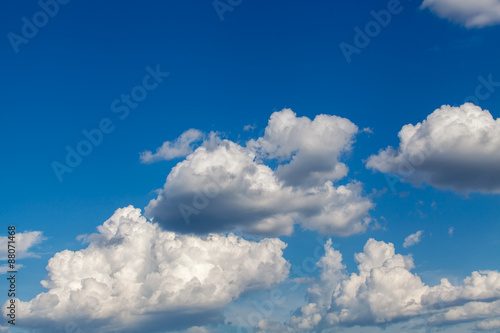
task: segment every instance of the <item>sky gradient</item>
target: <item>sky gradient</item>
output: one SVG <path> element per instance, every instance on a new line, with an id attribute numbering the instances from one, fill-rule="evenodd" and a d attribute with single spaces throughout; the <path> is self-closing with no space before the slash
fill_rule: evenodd
<path id="1" fill-rule="evenodd" d="M 0 205 L 2 244 L 6 242 L 7 226 L 15 225 L 18 232 L 18 321 L 14 329 L 3 316 L 0 331 L 85 332 L 330 332 L 418 332 L 442 330 L 446 332 L 496 331 L 500 330 L 500 224 L 500 88 L 499 1 L 427 0 L 423 1 L 277 2 L 228 0 L 181 2 L 86 1 L 43 0 L 8 2 L 0 15 L 2 61 L 0 83 L 2 94 Z M 0 266 L 5 275 L 6 255 L 2 256 Z"/>

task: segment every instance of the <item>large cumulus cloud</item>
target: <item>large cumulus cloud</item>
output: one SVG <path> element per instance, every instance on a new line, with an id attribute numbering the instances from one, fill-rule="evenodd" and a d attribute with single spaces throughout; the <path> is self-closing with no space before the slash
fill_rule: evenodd
<path id="1" fill-rule="evenodd" d="M 297 117 L 289 108 L 272 114 L 263 137 L 248 142 L 245 146 L 213 136 L 172 169 L 156 199 L 152 200 L 146 208 L 146 214 L 169 230 L 199 233 L 239 230 L 248 233 L 264 235 L 274 235 L 291 234 L 296 222 L 306 229 L 317 230 L 326 234 L 349 235 L 365 231 L 370 223 L 368 212 L 373 206 L 371 200 L 364 196 L 361 184 L 353 181 L 341 186 L 334 186 L 333 182 L 345 176 L 349 168 L 340 160 L 344 153 L 350 151 L 357 129 L 348 119 L 321 114 L 312 121 L 305 117 Z"/>
<path id="2" fill-rule="evenodd" d="M 114 215 L 98 228 L 98 233 L 90 235 L 88 248 L 75 252 L 67 250 L 55 254 L 48 264 L 48 278 L 41 283 L 48 291 L 40 294 L 28 302 L 20 302 L 18 311 L 23 315 L 20 324 L 26 327 L 45 329 L 51 332 L 64 329 L 70 321 L 74 327 L 94 332 L 131 331 L 165 331 L 223 321 L 223 309 L 243 293 L 264 289 L 281 282 L 287 277 L 289 265 L 282 255 L 285 244 L 278 239 L 265 239 L 258 242 L 248 241 L 231 234 L 227 236 L 213 234 L 202 237 L 187 236 L 164 231 L 141 216 L 140 210 L 130 206 L 116 211 Z"/>
<path id="3" fill-rule="evenodd" d="M 321 258 L 317 265 L 321 268 L 321 274 L 312 284 L 308 291 L 309 303 L 303 306 L 291 319 L 289 325 L 297 331 L 302 331 L 359 325 L 385 325 L 406 320 L 417 319 L 418 325 L 437 326 L 494 317 L 500 315 L 500 273 L 496 271 L 484 271 L 474 272 L 464 280 L 462 285 L 453 285 L 446 279 L 442 279 L 440 284 L 432 287 L 423 283 L 419 276 L 410 271 L 414 268 L 413 257 L 396 254 L 393 244 L 369 239 L 362 252 L 355 255 L 358 265 L 358 272 L 349 274 L 342 263 L 342 254 L 331 247 L 331 241 L 325 245 L 325 256 Z M 483 328 L 489 324 L 480 324 Z"/>
<path id="4" fill-rule="evenodd" d="M 397 150 L 391 147 L 382 150 L 376 155 L 370 156 L 366 163 L 367 167 L 381 172 L 393 174 L 413 183 L 428 183 L 437 187 L 462 192 L 500 193 L 500 127 L 500 119 L 494 119 L 490 113 L 471 103 L 467 103 L 459 107 L 443 106 L 432 113 L 422 122 L 415 125 L 409 124 L 404 126 L 399 133 L 400 144 Z"/>
<path id="5" fill-rule="evenodd" d="M 445 18 L 449 20 L 462 25 L 468 28 L 480 28 L 482 27 L 500 24 L 500 0 L 477 0 L 473 1 L 467 0 L 424 0 L 421 7 L 430 9 L 434 13 L 440 17 Z"/>

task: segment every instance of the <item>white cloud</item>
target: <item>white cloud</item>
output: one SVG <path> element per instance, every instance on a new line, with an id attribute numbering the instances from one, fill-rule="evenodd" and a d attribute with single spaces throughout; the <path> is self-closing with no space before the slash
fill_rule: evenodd
<path id="1" fill-rule="evenodd" d="M 12 270 L 9 266 L 9 264 L 5 264 L 5 265 L 0 266 L 0 274 L 6 274 L 7 272 Z M 15 266 L 15 270 L 18 270 L 24 267 L 22 264 L 16 264 Z"/>
<path id="2" fill-rule="evenodd" d="M 223 309 L 242 294 L 250 291 L 266 289 L 283 281 L 287 276 L 290 266 L 282 256 L 282 251 L 286 245 L 278 239 L 264 239 L 258 242 L 248 241 L 231 234 L 227 236 L 214 234 L 203 237 L 180 235 L 162 230 L 142 217 L 139 210 L 130 206 L 116 211 L 114 215 L 98 228 L 98 233 L 89 236 L 90 243 L 87 248 L 75 252 L 67 250 L 55 254 L 48 264 L 48 279 L 41 282 L 48 291 L 40 294 L 28 302 L 19 302 L 18 310 L 23 316 L 22 325 L 54 332 L 61 330 L 68 321 L 72 321 L 83 330 L 98 332 L 110 332 L 116 329 L 124 332 L 141 330 L 150 331 L 167 326 L 172 330 L 220 322 L 223 318 Z"/>
<path id="3" fill-rule="evenodd" d="M 20 259 L 28 257 L 39 257 L 36 253 L 32 252 L 32 248 L 39 244 L 46 239 L 41 231 L 27 231 L 15 234 L 14 238 L 15 244 L 14 244 L 16 252 L 16 259 Z M 7 249 L 8 241 L 9 241 L 8 236 L 0 236 L 0 248 Z M 7 254 L 6 249 L 5 251 L 1 251 L 0 260 L 7 260 Z"/>
<path id="4" fill-rule="evenodd" d="M 369 239 L 362 252 L 355 255 L 358 266 L 358 273 L 347 274 L 341 262 L 342 257 L 339 252 L 331 248 L 331 241 L 325 245 L 326 255 L 317 263 L 322 269 L 320 276 L 308 291 L 309 303 L 303 306 L 291 319 L 289 325 L 299 331 L 310 331 L 318 329 L 362 325 L 384 325 L 412 319 L 426 318 L 425 325 L 436 326 L 466 321 L 471 321 L 498 316 L 500 311 L 500 273 L 496 271 L 486 271 L 474 272 L 466 278 L 461 286 L 454 286 L 446 279 L 442 279 L 440 284 L 432 287 L 424 284 L 418 275 L 411 273 L 414 266 L 412 257 L 396 254 L 393 244 Z"/>
<path id="5" fill-rule="evenodd" d="M 405 248 L 412 246 L 419 243 L 421 241 L 421 237 L 423 233 L 423 231 L 421 230 L 413 234 L 412 234 L 405 238 L 403 245 Z"/>
<path id="6" fill-rule="evenodd" d="M 500 330 L 500 320 L 496 319 L 497 320 L 482 321 L 476 324 L 476 329 L 478 330 L 485 331 Z"/>
<path id="7" fill-rule="evenodd" d="M 442 106 L 427 117 L 427 119 L 415 125 L 409 124 L 404 126 L 399 133 L 400 144 L 397 150 L 390 147 L 380 151 L 377 155 L 370 156 L 366 164 L 367 168 L 393 174 L 407 181 L 417 184 L 424 182 L 443 189 L 450 189 L 460 192 L 500 193 L 500 127 L 500 119 L 494 119 L 490 112 L 470 103 L 458 107 Z"/>
<path id="8" fill-rule="evenodd" d="M 195 326 L 186 330 L 185 333 L 209 333 L 209 330 L 203 327 Z"/>
<path id="9" fill-rule="evenodd" d="M 477 0 L 473 1 L 467 0 L 424 0 L 420 8 L 428 8 L 436 15 L 469 28 L 478 28 L 500 24 L 500 0 Z"/>
<path id="10" fill-rule="evenodd" d="M 338 161 L 341 152 L 349 149 L 356 127 L 346 119 L 326 115 L 318 116 L 312 122 L 306 118 L 296 118 L 292 110 L 283 110 L 272 115 L 264 137 L 248 143 L 248 147 L 243 147 L 229 140 L 222 140 L 214 136 L 172 169 L 156 199 L 152 200 L 146 208 L 146 215 L 169 230 L 200 233 L 238 230 L 247 233 L 265 235 L 291 235 L 296 222 L 306 229 L 317 230 L 325 234 L 349 235 L 365 231 L 371 221 L 367 212 L 374 206 L 370 199 L 363 196 L 362 185 L 355 181 L 335 187 L 331 179 L 337 179 L 347 173 L 347 167 Z M 261 161 L 268 158 L 279 158 L 281 163 L 275 171 Z"/>
<path id="11" fill-rule="evenodd" d="M 252 131 L 257 127 L 256 124 L 247 124 L 249 125 L 245 125 L 243 128 L 244 131 Z"/>
<path id="12" fill-rule="evenodd" d="M 454 232 L 454 227 L 449 227 L 448 232 L 449 236 L 452 237 Z"/>
<path id="13" fill-rule="evenodd" d="M 194 129 L 189 129 L 183 133 L 173 142 L 168 141 L 164 142 L 162 146 L 156 149 L 155 154 L 150 151 L 145 151 L 140 154 L 140 159 L 142 163 L 151 163 L 164 160 L 168 160 L 180 157 L 186 156 L 192 152 L 194 148 L 194 143 L 201 141 L 203 138 L 203 134 L 201 131 Z"/>
<path id="14" fill-rule="evenodd" d="M 251 149 L 262 159 L 275 159 L 281 162 L 276 171 L 277 176 L 288 185 L 305 185 L 312 186 L 324 184 L 328 180 L 335 180 L 340 179 L 347 175 L 348 170 L 347 166 L 339 161 L 342 154 L 351 150 L 354 137 L 358 132 L 358 127 L 347 119 L 324 114 L 316 116 L 312 121 L 306 117 L 299 117 L 290 109 L 285 109 L 271 115 L 268 125 L 265 130 L 264 136 L 256 140 L 250 140 L 246 145 Z"/>

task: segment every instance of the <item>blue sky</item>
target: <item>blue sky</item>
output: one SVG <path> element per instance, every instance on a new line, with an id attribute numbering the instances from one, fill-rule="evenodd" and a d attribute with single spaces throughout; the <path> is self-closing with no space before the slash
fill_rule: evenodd
<path id="1" fill-rule="evenodd" d="M 219 143 L 208 138 L 210 131 L 244 148 L 249 140 L 261 138 L 272 114 L 282 117 L 284 108 L 312 121 L 320 113 L 348 119 L 359 129 L 352 139 L 352 148 L 345 144 L 334 163 L 345 163 L 349 173 L 334 180 L 335 187 L 358 181 L 362 184 L 362 198 L 374 204 L 367 212 L 372 221 L 370 227 L 348 235 L 305 228 L 302 220 L 292 223 L 293 233 L 257 234 L 245 231 L 241 224 L 211 231 L 236 234 L 253 243 L 276 236 L 287 245 L 282 257 L 294 268 L 311 256 L 317 246 L 326 259 L 324 245 L 330 237 L 349 273 L 359 270 L 353 255 L 362 251 L 369 238 L 394 244 L 396 253 L 413 256 L 415 273 L 429 286 L 438 285 L 443 277 L 458 285 L 474 271 L 500 271 L 497 255 L 500 251 L 498 215 L 500 199 L 494 170 L 499 170 L 498 125 L 490 127 L 491 134 L 483 146 L 492 149 L 473 155 L 474 149 L 439 140 L 435 163 L 417 170 L 402 182 L 383 176 L 397 171 L 397 161 L 382 159 L 377 167 L 366 167 L 369 157 L 390 146 L 398 148 L 403 125 L 420 123 L 444 105 L 455 107 L 467 130 L 476 130 L 467 117 L 490 112 L 492 125 L 500 115 L 499 28 L 498 1 L 484 1 L 472 9 L 459 0 L 395 1 L 308 2 L 220 1 L 232 9 L 220 13 L 211 1 L 173 2 L 94 1 L 58 3 L 58 11 L 21 43 L 13 42 L 13 34 L 23 37 L 23 17 L 30 21 L 43 9 L 37 1 L 8 2 L 1 14 L 1 53 L 2 129 L 1 197 L 2 237 L 7 234 L 7 225 L 15 225 L 19 232 L 42 231 L 36 236 L 18 274 L 19 300 L 27 302 L 46 290 L 39 282 L 47 278 L 48 259 L 65 250 L 79 251 L 90 245 L 77 236 L 91 234 L 120 208 L 131 205 L 142 210 L 161 193 L 168 173 L 191 152 L 154 163 L 141 163 L 140 152 L 154 151 L 166 141 L 173 142 L 188 129 L 198 129 L 204 137 L 194 147 Z M 266 319 L 287 324 L 302 306 L 312 302 L 306 281 L 291 292 L 286 286 L 297 276 L 290 276 L 258 291 L 242 289 L 223 309 L 222 319 L 198 323 L 191 331 L 238 331 L 238 325 L 228 323 L 235 314 L 245 316 L 254 310 L 253 299 L 266 299 L 269 288 L 286 290 L 288 302 Z M 102 127 L 108 129 L 78 164 L 58 177 L 53 162 L 65 164 L 67 152 L 87 138 L 82 132 Z M 378 12 L 396 6 L 388 24 L 377 31 L 367 44 L 346 60 L 340 43 L 356 46 L 356 27 L 364 31 Z M 474 330 L 480 319 L 496 320 L 492 313 L 469 320 L 445 323 L 445 331 Z M 338 325 L 346 332 L 377 332 L 382 325 L 361 320 Z M 454 131 L 459 127 L 430 127 L 420 134 L 435 133 L 433 140 L 449 133 L 453 143 L 466 136 Z M 113 102 L 140 91 L 148 93 L 143 100 L 119 112 Z M 475 176 L 459 163 L 463 162 L 473 171 L 491 172 L 491 188 L 474 184 Z M 401 331 L 400 326 L 424 316 L 386 321 L 388 330 Z M 420 242 L 410 247 L 402 247 L 406 237 L 422 229 Z M 170 222 L 161 220 L 159 208 L 150 211 L 164 230 L 169 230 Z M 264 163 L 276 172 L 282 161 L 263 156 Z M 214 211 L 198 217 L 208 223 L 226 213 Z M 448 159 L 450 180 L 436 181 Z M 320 282 L 320 267 L 308 274 Z M 23 313 L 19 313 L 19 327 L 12 332 L 22 331 Z M 474 13 L 482 11 L 490 14 L 478 20 Z M 174 319 L 162 325 L 164 330 L 174 326 Z M 460 107 L 464 102 L 475 102 L 471 109 Z M 325 329 L 325 322 L 305 331 Z M 185 331 L 191 327 L 179 323 L 178 329 Z M 143 90 L 144 81 L 155 88 Z M 170 187 L 162 193 L 173 196 Z M 305 220 L 304 211 L 296 211 Z M 308 130 L 298 131 L 307 137 Z"/>

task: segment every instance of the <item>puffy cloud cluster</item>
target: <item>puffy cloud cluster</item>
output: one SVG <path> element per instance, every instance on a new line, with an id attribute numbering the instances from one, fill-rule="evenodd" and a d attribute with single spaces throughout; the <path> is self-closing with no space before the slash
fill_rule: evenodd
<path id="1" fill-rule="evenodd" d="M 173 142 L 168 141 L 164 142 L 162 146 L 156 149 L 155 154 L 150 151 L 145 151 L 140 154 L 140 159 L 142 163 L 151 163 L 163 160 L 168 160 L 180 157 L 186 156 L 192 152 L 194 148 L 194 144 L 201 141 L 203 138 L 203 133 L 198 130 L 194 129 L 189 129 L 183 133 Z"/>
<path id="2" fill-rule="evenodd" d="M 347 166 L 339 161 L 343 153 L 350 150 L 354 137 L 359 129 L 347 119 L 326 115 L 319 115 L 312 121 L 305 117 L 298 117 L 290 110 L 286 109 L 272 114 L 264 136 L 256 140 L 250 140 L 245 147 L 228 140 L 222 140 L 213 136 L 173 168 L 167 178 L 164 188 L 159 191 L 158 197 L 150 202 L 146 209 L 146 215 L 169 230 L 199 233 L 239 230 L 246 233 L 265 235 L 288 235 L 293 232 L 294 224 L 298 223 L 305 229 L 317 230 L 325 234 L 349 235 L 365 231 L 370 223 L 368 212 L 373 206 L 371 200 L 363 195 L 361 184 L 354 181 L 341 186 L 334 186 L 332 182 L 347 175 Z M 274 170 L 264 163 L 277 165 Z"/>
<path id="3" fill-rule="evenodd" d="M 40 294 L 28 302 L 20 302 L 18 312 L 23 314 L 22 326 L 52 331 L 62 330 L 70 320 L 75 327 L 95 332 L 110 332 L 116 329 L 121 332 L 138 331 L 173 330 L 223 321 L 223 308 L 242 294 L 254 290 L 265 289 L 283 281 L 288 275 L 289 265 L 281 254 L 286 245 L 278 239 L 264 239 L 258 242 L 248 241 L 231 234 L 226 236 L 211 234 L 204 237 L 181 235 L 160 230 L 159 226 L 148 221 L 140 214 L 140 210 L 130 206 L 116 211 L 114 215 L 98 228 L 98 233 L 90 235 L 88 247 L 76 252 L 66 250 L 55 254 L 48 264 L 48 279 L 41 282 L 48 291 Z"/>
<path id="4" fill-rule="evenodd" d="M 438 16 L 462 25 L 468 28 L 478 28 L 500 24 L 500 0 L 477 0 L 473 1 L 467 0 L 424 0 L 421 7 L 429 9 Z"/>
<path id="5" fill-rule="evenodd" d="M 251 149 L 262 159 L 275 159 L 284 163 L 279 165 L 275 174 L 288 185 L 306 185 L 313 186 L 322 185 L 328 180 L 335 180 L 340 179 L 347 175 L 348 170 L 347 166 L 339 161 L 343 153 L 350 150 L 355 136 L 358 131 L 358 127 L 347 119 L 329 115 L 317 115 L 313 121 L 306 117 L 297 117 L 291 109 L 285 109 L 280 112 L 273 113 L 265 130 L 264 136 L 256 140 L 250 140 L 246 145 Z"/>
<path id="6" fill-rule="evenodd" d="M 462 286 L 454 286 L 446 279 L 442 279 L 440 284 L 432 287 L 423 283 L 418 275 L 411 273 L 414 266 L 412 257 L 396 254 L 393 244 L 369 239 L 362 252 L 355 255 L 358 266 L 358 273 L 347 274 L 341 262 L 343 258 L 339 252 L 331 248 L 331 241 L 325 245 L 325 255 L 317 264 L 322 270 L 320 276 L 308 290 L 309 303 L 301 308 L 290 320 L 290 326 L 299 331 L 306 331 L 343 326 L 387 324 L 424 316 L 426 325 L 435 326 L 494 317 L 500 315 L 500 273 L 496 271 L 488 271 L 474 272 L 466 278 Z M 480 325 L 490 325 L 485 323 Z"/>
<path id="7" fill-rule="evenodd" d="M 500 193 L 500 127 L 500 119 L 494 119 L 490 113 L 471 103 L 467 103 L 459 107 L 443 106 L 432 113 L 422 122 L 415 125 L 409 124 L 404 126 L 399 133 L 400 144 L 397 150 L 391 147 L 382 150 L 376 155 L 370 156 L 366 163 L 367 167 L 381 172 L 393 174 L 413 183 L 428 183 L 439 188 L 450 189 L 461 192 Z"/>

